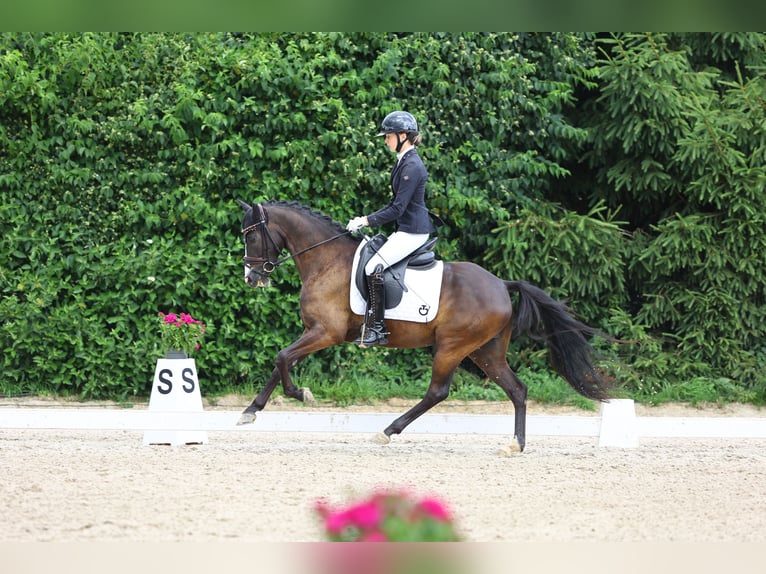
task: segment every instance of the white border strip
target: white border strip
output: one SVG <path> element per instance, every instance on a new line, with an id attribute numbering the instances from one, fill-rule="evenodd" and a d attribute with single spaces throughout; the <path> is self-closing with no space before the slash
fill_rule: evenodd
<path id="1" fill-rule="evenodd" d="M 253 424 L 236 426 L 241 411 L 167 412 L 123 409 L 33 408 L 0 408 L 0 429 L 97 430 L 182 430 L 260 432 L 380 432 L 389 425 L 400 413 L 363 413 L 276 411 L 261 411 Z M 766 418 L 690 417 L 636 417 L 636 434 L 640 437 L 736 438 L 766 438 Z M 425 414 L 410 425 L 404 432 L 427 434 L 458 434 L 513 435 L 514 415 Z M 599 436 L 601 428 L 601 416 L 527 416 L 527 436 Z"/>

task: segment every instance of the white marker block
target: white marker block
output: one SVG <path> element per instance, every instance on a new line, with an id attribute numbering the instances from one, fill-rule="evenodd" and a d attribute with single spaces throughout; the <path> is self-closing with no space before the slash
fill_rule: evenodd
<path id="1" fill-rule="evenodd" d="M 164 358 L 157 361 L 148 410 L 158 412 L 202 412 L 203 408 L 196 367 L 194 359 L 189 358 L 179 359 L 172 359 Z M 169 445 L 202 444 L 208 442 L 207 431 L 162 429 L 162 430 L 145 430 L 143 441 L 144 445 L 162 444 Z"/>
<path id="2" fill-rule="evenodd" d="M 633 399 L 612 399 L 601 403 L 601 423 L 598 447 L 606 447 L 635 448 L 639 446 L 635 408 Z"/>

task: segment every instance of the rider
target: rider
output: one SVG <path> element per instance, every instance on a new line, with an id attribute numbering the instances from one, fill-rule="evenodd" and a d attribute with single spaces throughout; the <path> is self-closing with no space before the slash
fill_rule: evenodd
<path id="1" fill-rule="evenodd" d="M 384 309 L 383 270 L 400 261 L 426 242 L 434 229 L 425 201 L 427 174 L 425 167 L 415 148 L 423 141 L 415 118 L 407 111 L 394 111 L 384 118 L 378 136 L 385 136 L 385 142 L 390 151 L 396 153 L 398 160 L 391 173 L 392 200 L 386 206 L 367 216 L 355 217 L 348 222 L 347 229 L 354 232 L 366 226 L 376 227 L 395 221 L 397 228 L 364 268 L 368 278 L 369 298 L 368 308 L 360 336 L 355 342 L 361 346 L 384 345 L 388 342 L 384 319 Z"/>

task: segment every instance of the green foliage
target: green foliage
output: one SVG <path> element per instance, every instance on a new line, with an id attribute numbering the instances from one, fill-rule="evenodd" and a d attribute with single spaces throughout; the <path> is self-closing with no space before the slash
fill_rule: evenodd
<path id="1" fill-rule="evenodd" d="M 659 389 L 665 377 L 675 380 L 731 378 L 763 399 L 762 342 L 766 333 L 764 248 L 766 128 L 766 79 L 763 74 L 764 35 L 727 35 L 724 50 L 721 35 L 690 35 L 688 47 L 674 34 L 624 34 L 605 40 L 605 56 L 601 63 L 602 92 L 591 106 L 593 148 L 586 154 L 600 184 L 592 196 L 624 209 L 635 244 L 627 266 L 628 282 L 633 285 L 635 320 L 661 340 L 661 346 L 647 347 L 662 366 L 649 383 Z M 714 69 L 711 64 L 724 65 L 725 70 Z"/>
<path id="2" fill-rule="evenodd" d="M 297 273 L 290 267 L 280 268 L 277 288 L 264 292 L 246 291 L 240 275 L 237 196 L 254 202 L 265 198 L 298 200 L 342 220 L 387 201 L 390 157 L 372 134 L 384 113 L 405 106 L 420 118 L 428 144 L 423 150 L 431 168 L 433 205 L 462 226 L 444 230 L 441 244 L 446 254 L 461 255 L 460 231 L 465 232 L 467 252 L 481 246 L 486 210 L 495 213 L 493 199 L 507 196 L 506 182 L 514 180 L 513 192 L 534 187 L 561 168 L 543 154 L 548 141 L 563 149 L 569 140 L 584 137 L 548 108 L 558 110 L 570 99 L 579 59 L 571 57 L 559 64 L 547 61 L 547 54 L 578 54 L 580 40 L 575 35 L 443 34 L 9 34 L 0 37 L 0 207 L 5 224 L 1 257 L 3 380 L 19 391 L 49 391 L 93 397 L 142 395 L 149 389 L 151 364 L 160 353 L 158 332 L 153 324 L 157 312 L 184 309 L 207 324 L 205 343 L 196 358 L 208 392 L 267 376 L 277 352 L 299 334 Z M 392 371 L 406 372 L 407 352 L 392 360 Z M 546 78 L 534 75 L 538 60 L 557 72 Z M 325 372 L 336 356 L 317 357 Z"/>
<path id="3" fill-rule="evenodd" d="M 378 349 L 373 353 L 367 352 L 354 346 L 341 346 L 321 351 L 316 355 L 315 360 L 308 361 L 296 367 L 293 379 L 297 385 L 309 387 L 318 400 L 331 401 L 340 405 L 344 405 L 362 402 L 370 402 L 392 398 L 422 398 L 429 384 L 431 354 L 426 350 L 400 350 Z"/>
<path id="4" fill-rule="evenodd" d="M 203 346 L 196 356 L 205 393 L 257 386 L 270 374 L 277 352 L 300 334 L 299 281 L 293 266 L 280 267 L 272 290 L 246 290 L 242 278 L 238 198 L 297 200 L 342 221 L 378 207 L 388 200 L 391 156 L 373 135 L 386 112 L 405 107 L 418 117 L 426 140 L 421 150 L 429 169 L 429 206 L 449 222 L 439 230 L 442 258 L 475 260 L 505 278 L 530 280 L 570 302 L 581 317 L 634 344 L 597 343 L 611 365 L 635 393 L 658 393 L 680 380 L 731 380 L 744 396 L 766 401 L 764 330 L 764 169 L 766 154 L 763 33 L 639 35 L 426 33 L 214 34 L 10 33 L 0 36 L 0 286 L 0 392 L 52 393 L 125 400 L 148 393 L 153 362 L 161 353 L 156 313 L 183 309 L 208 325 Z M 349 346 L 321 352 L 297 368 L 297 377 L 329 397 L 333 383 L 349 381 L 339 401 L 355 401 L 354 395 L 420 396 L 428 383 L 430 356 L 424 351 L 361 353 Z M 515 368 L 545 369 L 540 348 L 516 341 L 508 358 Z"/>
<path id="5" fill-rule="evenodd" d="M 686 402 L 694 405 L 704 403 L 724 404 L 731 402 L 739 402 L 744 403 L 759 402 L 754 392 L 746 390 L 731 379 L 723 377 L 717 378 L 696 377 L 685 381 L 680 381 L 676 383 L 663 385 L 661 389 L 649 396 L 646 401 L 649 404 L 660 404 L 666 402 Z"/>
<path id="6" fill-rule="evenodd" d="M 487 259 L 493 262 L 489 269 L 499 276 L 526 280 L 545 286 L 553 297 L 569 298 L 582 317 L 592 323 L 601 322 L 610 308 L 617 307 L 626 299 L 624 271 L 626 260 L 626 241 L 621 226 L 623 222 L 615 221 L 615 214 L 608 212 L 602 203 L 582 215 L 552 204 L 542 202 L 521 210 L 516 218 L 497 227 Z"/>

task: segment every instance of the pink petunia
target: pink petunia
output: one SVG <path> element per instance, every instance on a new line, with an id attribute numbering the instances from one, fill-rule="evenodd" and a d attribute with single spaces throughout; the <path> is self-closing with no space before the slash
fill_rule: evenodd
<path id="1" fill-rule="evenodd" d="M 340 512 L 330 512 L 325 517 L 325 526 L 328 532 L 334 535 L 339 535 L 345 528 L 351 524 L 350 518 L 347 512 L 342 511 Z"/>
<path id="2" fill-rule="evenodd" d="M 437 520 L 447 522 L 452 519 L 448 510 L 441 502 L 434 498 L 425 498 L 418 503 L 418 509 L 426 515 Z"/>
<path id="3" fill-rule="evenodd" d="M 357 505 L 351 508 L 347 511 L 353 524 L 362 529 L 368 529 L 377 528 L 383 517 L 380 506 L 374 502 L 367 502 Z"/>
<path id="4" fill-rule="evenodd" d="M 177 315 L 173 313 L 170 313 L 164 316 L 164 322 L 170 324 L 175 323 L 178 319 Z"/>

